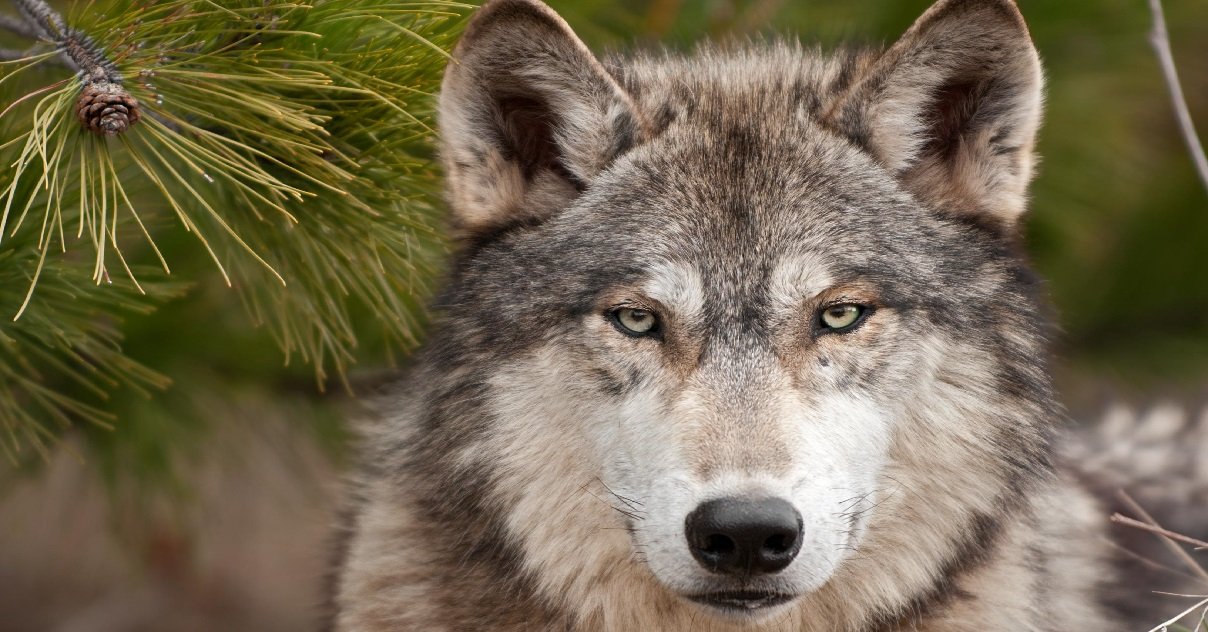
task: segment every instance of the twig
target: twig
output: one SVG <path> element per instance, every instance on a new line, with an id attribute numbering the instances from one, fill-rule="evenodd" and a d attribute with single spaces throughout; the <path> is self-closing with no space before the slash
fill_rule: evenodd
<path id="1" fill-rule="evenodd" d="M 1208 543 L 1197 539 L 1174 532 L 1116 513 L 1109 519 L 1113 522 L 1148 531 L 1178 541 L 1200 548 L 1208 547 Z"/>
<path id="2" fill-rule="evenodd" d="M 90 38 L 81 32 L 67 26 L 62 16 L 43 0 L 13 0 L 30 28 L 34 29 L 36 36 L 52 42 L 61 50 L 67 62 L 80 73 L 82 84 L 121 84 L 122 78 L 116 67 Z"/>
<path id="3" fill-rule="evenodd" d="M 1155 561 L 1114 542 L 1108 538 L 1102 538 L 1106 545 L 1114 549 L 1136 561 L 1152 569 L 1165 572 L 1192 581 L 1199 581 L 1199 578 L 1186 572 Z"/>
<path id="4" fill-rule="evenodd" d="M 60 40 L 66 33 L 67 29 L 63 18 L 43 0 L 13 0 L 19 11 L 25 19 L 28 25 L 32 26 L 37 32 L 38 36 L 54 41 Z"/>
<path id="5" fill-rule="evenodd" d="M 8 31 L 20 36 L 32 39 L 36 39 L 40 37 L 39 32 L 23 20 L 13 16 L 0 14 L 0 29 Z"/>
<path id="6" fill-rule="evenodd" d="M 1176 542 L 1163 534 L 1158 533 L 1162 542 L 1186 564 L 1192 572 L 1204 580 L 1208 582 L 1208 572 L 1199 564 Z M 1159 523 L 1151 516 L 1128 494 L 1121 489 L 1118 494 L 1123 501 L 1149 525 L 1163 531 Z"/>
<path id="7" fill-rule="evenodd" d="M 1196 132 L 1181 86 L 1174 61 L 1161 2 L 1161 0 L 1150 0 L 1149 4 L 1153 15 L 1153 28 L 1150 34 L 1150 42 L 1158 57 L 1170 94 L 1171 99 L 1180 128 L 1199 175 L 1206 189 L 1208 189 L 1208 158 Z"/>

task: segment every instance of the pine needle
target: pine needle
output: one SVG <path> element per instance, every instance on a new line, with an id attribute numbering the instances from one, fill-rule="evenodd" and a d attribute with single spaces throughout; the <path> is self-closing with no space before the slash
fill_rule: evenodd
<path id="1" fill-rule="evenodd" d="M 319 387 L 333 375 L 339 379 L 356 360 L 366 318 L 383 328 L 382 336 L 404 346 L 415 344 L 428 280 L 444 247 L 436 211 L 437 179 L 430 174 L 432 101 L 453 35 L 469 5 L 443 1 L 317 0 L 312 3 L 254 0 L 96 0 L 70 15 L 52 37 L 79 37 L 137 102 L 142 119 L 115 138 L 94 137 L 76 121 L 75 102 L 83 84 L 58 63 L 59 49 L 0 63 L 0 261 L 0 308 L 13 319 L 0 333 L 0 444 L 10 456 L 27 443 L 40 450 L 54 435 L 49 429 L 76 418 L 111 425 L 103 400 L 114 388 L 163 386 L 162 378 L 121 354 L 120 312 L 151 307 L 163 298 L 171 261 L 181 256 L 175 234 L 189 235 L 206 252 L 223 283 L 234 288 L 251 321 L 263 327 L 285 355 L 313 364 Z M 91 404 L 65 393 L 72 384 L 99 401 Z"/>

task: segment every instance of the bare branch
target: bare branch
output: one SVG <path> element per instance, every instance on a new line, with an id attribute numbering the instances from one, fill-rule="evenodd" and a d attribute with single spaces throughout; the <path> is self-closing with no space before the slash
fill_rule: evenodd
<path id="1" fill-rule="evenodd" d="M 1200 578 L 1183 571 L 1161 563 L 1144 556 L 1118 544 L 1109 538 L 1102 538 L 1102 541 L 1108 546 L 1136 561 L 1148 567 L 1158 571 L 1169 573 L 1190 581 L 1199 582 Z"/>
<path id="2" fill-rule="evenodd" d="M 1154 22 L 1150 37 L 1150 42 L 1158 57 L 1170 94 L 1180 128 L 1199 175 L 1206 189 L 1208 189 L 1208 158 L 1196 132 L 1181 86 L 1174 61 L 1161 2 L 1161 0 L 1149 0 Z"/>
<path id="3" fill-rule="evenodd" d="M 116 67 L 90 37 L 79 31 L 68 27 L 62 16 L 43 0 L 13 0 L 28 26 L 36 32 L 39 37 L 52 42 L 62 51 L 65 62 L 79 72 L 81 80 L 84 84 L 122 84 L 122 77 Z"/>
<path id="4" fill-rule="evenodd" d="M 25 17 L 27 24 L 36 30 L 40 36 L 53 40 L 57 40 L 64 35 L 67 29 L 64 21 L 60 14 L 51 7 L 43 0 L 13 0 L 21 14 Z"/>
<path id="5" fill-rule="evenodd" d="M 8 15 L 0 14 L 0 29 L 8 31 L 20 36 L 32 39 L 38 39 L 39 35 L 38 31 L 23 20 L 17 17 Z"/>
<path id="6" fill-rule="evenodd" d="M 1151 532 L 1183 543 L 1202 548 L 1208 547 L 1208 543 L 1159 527 L 1116 513 L 1109 519 L 1113 522 L 1127 526 Z"/>
<path id="7" fill-rule="evenodd" d="M 1208 572 L 1176 542 L 1158 531 L 1154 533 L 1160 537 L 1162 542 L 1196 575 L 1208 582 Z M 1128 494 L 1124 490 L 1119 490 L 1118 495 L 1129 508 L 1143 519 L 1143 523 L 1162 531 L 1165 531 L 1157 521 L 1147 512 Z"/>

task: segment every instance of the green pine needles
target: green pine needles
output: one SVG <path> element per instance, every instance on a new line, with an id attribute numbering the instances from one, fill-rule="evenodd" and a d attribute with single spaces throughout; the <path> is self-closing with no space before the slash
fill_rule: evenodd
<path id="1" fill-rule="evenodd" d="M 102 401 L 117 386 L 160 387 L 164 379 L 121 354 L 121 316 L 148 310 L 186 289 L 172 271 L 182 262 L 204 256 L 284 352 L 314 365 L 319 382 L 343 374 L 356 357 L 359 321 L 377 321 L 385 337 L 405 346 L 414 341 L 427 279 L 443 247 L 434 201 L 439 184 L 431 162 L 429 121 L 447 45 L 467 6 L 446 1 L 324 0 L 289 2 L 270 0 L 83 0 L 61 17 L 41 0 L 12 0 L 19 13 L 0 20 L 0 44 L 25 46 L 19 51 L 0 49 L 0 357 L 0 444 L 10 455 L 54 437 L 54 427 L 82 419 L 104 424 L 114 420 Z M 99 401 L 85 404 L 81 392 Z"/>

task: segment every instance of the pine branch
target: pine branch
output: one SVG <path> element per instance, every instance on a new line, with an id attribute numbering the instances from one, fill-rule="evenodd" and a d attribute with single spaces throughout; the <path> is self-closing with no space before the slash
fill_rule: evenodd
<path id="1" fill-rule="evenodd" d="M 18 10 L 25 19 L 27 24 L 35 30 L 38 36 L 51 41 L 56 41 L 66 33 L 67 29 L 61 16 L 42 0 L 13 0 Z"/>
<path id="2" fill-rule="evenodd" d="M 54 43 L 70 66 L 78 72 L 80 84 L 80 94 L 76 104 L 76 116 L 86 128 L 98 134 L 113 136 L 123 132 L 140 119 L 140 109 L 138 103 L 122 85 L 123 79 L 117 68 L 91 38 L 82 32 L 68 27 L 62 16 L 43 0 L 13 0 L 20 12 L 41 37 Z"/>
<path id="3" fill-rule="evenodd" d="M 91 285 L 70 262 L 57 257 L 49 259 L 29 238 L 12 241 L 0 255 L 0 309 L 11 312 L 20 301 L 30 276 L 40 270 L 44 277 L 41 286 L 42 300 L 29 307 L 20 321 L 0 321 L 0 453 L 17 462 L 26 445 L 43 454 L 56 433 L 77 420 L 108 428 L 116 419 L 102 408 L 111 391 L 122 385 L 139 390 L 163 388 L 167 383 L 164 377 L 123 355 L 120 326 L 122 317 L 148 313 L 157 303 L 182 293 L 183 285 L 159 283 L 138 287 L 121 281 L 103 286 Z"/>
<path id="4" fill-rule="evenodd" d="M 382 330 L 374 338 L 402 348 L 414 344 L 429 280 L 443 246 L 429 139 L 435 92 L 457 19 L 466 6 L 438 0 L 421 4 L 375 0 L 326 0 L 306 6 L 283 0 L 100 0 L 69 25 L 37 0 L 22 0 L 23 12 L 82 71 L 68 78 L 50 64 L 59 51 L 28 56 L 4 66 L 0 84 L 0 255 L 21 247 L 23 275 L 4 282 L 0 289 L 14 292 L 0 309 L 30 331 L 51 326 L 42 316 L 60 311 L 67 295 L 57 290 L 66 279 L 93 287 L 101 297 L 112 284 L 147 293 L 175 267 L 198 274 L 182 239 L 193 240 L 285 354 L 312 364 L 320 385 L 355 362 L 369 324 Z M 115 137 L 86 134 L 75 121 L 87 89 L 119 82 L 139 108 L 123 112 L 144 122 Z M 58 395 L 55 384 L 75 384 L 63 371 L 75 362 L 65 360 L 38 372 L 40 384 Z M 28 405 L 37 387 L 27 383 L 22 396 L 0 390 L 0 412 Z M 43 403 L 68 419 L 82 414 L 74 404 L 43 394 Z M 101 392 L 135 379 L 128 371 L 96 385 Z M 31 354 L 33 339 L 15 337 L 11 353 Z M 116 349 L 97 362 L 115 367 L 128 360 Z M 46 358 L 64 358 L 69 349 L 56 346 Z"/>

